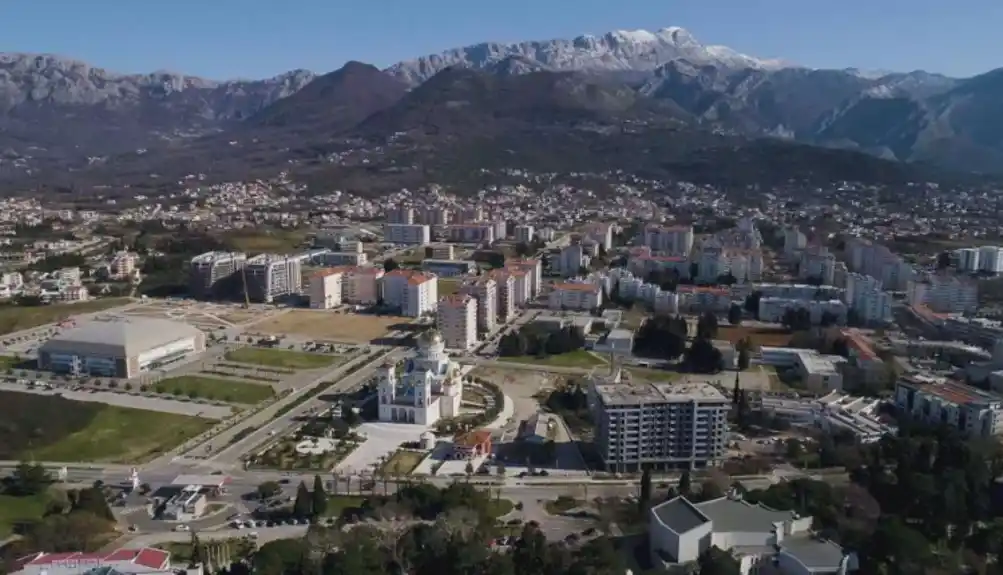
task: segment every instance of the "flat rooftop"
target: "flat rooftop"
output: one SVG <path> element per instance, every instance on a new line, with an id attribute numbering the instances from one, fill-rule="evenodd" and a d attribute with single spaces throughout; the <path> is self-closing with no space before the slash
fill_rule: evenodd
<path id="1" fill-rule="evenodd" d="M 602 403 L 609 407 L 638 405 L 650 403 L 668 403 L 693 401 L 724 402 L 729 401 L 718 389 L 708 383 L 698 382 L 671 382 L 645 383 L 626 382 L 622 383 L 596 384 L 595 390 Z"/>

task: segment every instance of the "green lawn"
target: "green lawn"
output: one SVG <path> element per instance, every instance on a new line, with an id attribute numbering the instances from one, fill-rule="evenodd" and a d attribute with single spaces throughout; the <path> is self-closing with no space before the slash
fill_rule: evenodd
<path id="1" fill-rule="evenodd" d="M 334 356 L 266 348 L 244 347 L 228 352 L 225 356 L 225 360 L 271 367 L 299 369 L 313 369 L 331 366 L 340 358 Z"/>
<path id="2" fill-rule="evenodd" d="M 25 497 L 16 497 L 5 495 L 0 495 L 0 540 L 10 535 L 15 525 L 20 522 L 41 519 L 45 511 L 47 500 L 45 496 Z"/>
<path id="3" fill-rule="evenodd" d="M 572 352 L 556 355 L 551 355 L 544 358 L 539 358 L 532 356 L 510 357 L 500 357 L 499 361 L 558 367 L 570 367 L 587 368 L 605 364 L 605 362 L 584 350 L 577 350 Z"/>
<path id="4" fill-rule="evenodd" d="M 657 369 L 631 367 L 623 370 L 629 373 L 633 381 L 644 382 L 656 382 L 671 381 L 679 378 L 681 374 L 679 372 Z"/>
<path id="5" fill-rule="evenodd" d="M 345 509 L 360 507 L 369 497 L 350 495 L 333 495 L 328 498 L 328 503 L 326 511 L 326 515 L 333 517 L 337 517 L 341 515 Z"/>
<path id="6" fill-rule="evenodd" d="M 437 293 L 440 298 L 443 297 L 456 294 L 462 284 L 461 280 L 453 278 L 437 278 Z"/>
<path id="7" fill-rule="evenodd" d="M 426 454 L 403 450 L 397 450 L 383 465 L 380 470 L 380 473 L 392 476 L 401 475 L 408 475 L 419 465 L 424 458 Z"/>
<path id="8" fill-rule="evenodd" d="M 245 404 L 255 404 L 273 398 L 274 392 L 270 385 L 235 381 L 215 378 L 196 376 L 182 376 L 163 380 L 155 384 L 154 389 L 161 393 L 165 393 Z"/>
<path id="9" fill-rule="evenodd" d="M 72 433 L 50 445 L 34 448 L 25 454 L 38 461 L 66 461 L 116 463 L 137 463 L 153 458 L 202 433 L 214 425 L 214 421 L 196 417 L 167 413 L 110 406 L 104 406 L 86 427 Z"/>
<path id="10" fill-rule="evenodd" d="M 96 312 L 124 305 L 131 302 L 130 298 L 107 298 L 69 304 L 57 304 L 37 306 L 21 306 L 13 304 L 7 304 L 0 306 L 0 334 L 6 334 L 61 321 L 75 315 Z"/>

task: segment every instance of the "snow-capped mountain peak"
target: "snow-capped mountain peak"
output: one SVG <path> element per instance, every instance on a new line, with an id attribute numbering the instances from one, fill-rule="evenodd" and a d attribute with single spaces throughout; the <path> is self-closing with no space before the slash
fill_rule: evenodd
<path id="1" fill-rule="evenodd" d="M 610 71 L 649 71 L 673 61 L 684 59 L 697 65 L 712 65 L 730 69 L 776 69 L 793 66 L 780 60 L 765 60 L 742 54 L 725 46 L 703 45 L 685 29 L 677 27 L 666 27 L 654 32 L 646 30 L 615 30 L 599 36 L 583 35 L 575 38 L 513 43 L 484 43 L 450 50 L 398 63 L 388 68 L 387 72 L 412 84 L 419 84 L 448 66 L 464 66 L 479 69 L 491 68 L 507 58 L 518 57 L 524 62 L 536 62 L 540 68 L 563 71 L 605 72 Z"/>

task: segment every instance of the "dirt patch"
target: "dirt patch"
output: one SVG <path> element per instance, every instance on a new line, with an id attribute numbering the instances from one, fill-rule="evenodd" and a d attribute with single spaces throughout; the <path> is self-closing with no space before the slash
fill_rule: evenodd
<path id="1" fill-rule="evenodd" d="M 784 347 L 789 345 L 793 335 L 790 331 L 784 329 L 770 328 L 764 328 L 740 326 L 719 326 L 717 338 L 736 343 L 745 338 L 748 337 L 754 346 Z"/>
<path id="2" fill-rule="evenodd" d="M 320 310 L 295 310 L 256 323 L 248 330 L 257 333 L 295 335 L 320 340 L 360 344 L 370 342 L 385 335 L 392 326 L 408 323 L 411 319 L 397 316 L 379 316 L 337 313 Z"/>
<path id="3" fill-rule="evenodd" d="M 503 393 L 512 399 L 515 414 L 514 419 L 520 421 L 528 418 L 539 411 L 539 402 L 537 398 L 544 392 L 555 389 L 569 380 L 567 376 L 540 371 L 520 370 L 509 370 L 498 368 L 479 367 L 471 372 L 472 376 L 480 378 L 499 386 Z"/>

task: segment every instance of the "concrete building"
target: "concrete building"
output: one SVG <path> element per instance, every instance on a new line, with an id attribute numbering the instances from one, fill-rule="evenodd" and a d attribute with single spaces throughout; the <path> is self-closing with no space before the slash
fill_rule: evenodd
<path id="1" fill-rule="evenodd" d="M 455 259 L 455 248 L 452 244 L 444 243 L 437 243 L 425 247 L 425 259 L 451 261 Z"/>
<path id="2" fill-rule="evenodd" d="M 535 230 L 533 225 L 523 224 L 521 225 L 516 225 L 514 229 L 514 238 L 516 242 L 524 243 L 528 244 L 532 242 L 534 238 L 534 234 Z"/>
<path id="3" fill-rule="evenodd" d="M 387 217 L 387 223 L 392 224 L 396 224 L 411 225 L 415 223 L 415 210 L 410 207 L 400 207 L 396 209 L 388 210 Z"/>
<path id="4" fill-rule="evenodd" d="M 208 505 L 208 499 L 200 485 L 190 485 L 184 487 L 164 504 L 163 515 L 166 520 L 186 522 L 195 520 L 204 514 Z"/>
<path id="5" fill-rule="evenodd" d="M 892 297 L 884 291 L 882 282 L 871 276 L 855 273 L 847 274 L 846 302 L 849 310 L 853 310 L 861 321 L 868 323 L 885 323 L 892 320 L 891 309 Z"/>
<path id="6" fill-rule="evenodd" d="M 516 296 L 516 278 L 512 270 L 504 268 L 489 271 L 488 276 L 496 282 L 497 286 L 497 315 L 499 319 L 510 320 L 515 316 Z"/>
<path id="7" fill-rule="evenodd" d="M 925 306 L 937 313 L 973 313 L 977 311 L 979 304 L 977 282 L 966 277 L 961 277 L 945 273 L 935 273 L 909 282 L 907 290 L 907 299 L 910 305 L 917 306 Z"/>
<path id="8" fill-rule="evenodd" d="M 794 398 L 786 396 L 763 395 L 751 405 L 771 417 L 780 418 L 795 425 L 810 426 L 828 433 L 845 432 L 851 433 L 859 443 L 873 443 L 886 436 L 894 436 L 897 430 L 894 426 L 883 423 L 880 414 L 880 407 L 883 402 L 879 399 L 849 396 L 837 391 L 833 391 L 821 397 L 815 398 Z"/>
<path id="9" fill-rule="evenodd" d="M 602 292 L 599 286 L 588 283 L 560 283 L 553 285 L 548 298 L 548 307 L 553 310 L 575 310 L 588 311 L 598 308 L 602 303 Z"/>
<path id="10" fill-rule="evenodd" d="M 478 341 L 477 312 L 477 301 L 469 295 L 458 294 L 441 298 L 438 304 L 436 312 L 437 316 L 436 326 L 441 334 L 446 347 L 453 349 L 466 350 L 472 349 Z"/>
<path id="11" fill-rule="evenodd" d="M 82 575 L 89 572 L 102 573 L 106 575 L 122 574 L 133 575 L 174 574 L 169 552 L 161 549 L 145 547 L 136 549 L 119 549 L 114 551 L 93 553 L 73 552 L 48 553 L 40 552 L 19 558 L 14 562 L 12 575 Z"/>
<path id="12" fill-rule="evenodd" d="M 730 291 L 726 288 L 709 287 L 686 285 L 679 285 L 676 290 L 678 297 L 678 305 L 679 309 L 697 312 L 707 311 L 718 312 L 727 312 L 730 308 L 732 301 Z"/>
<path id="13" fill-rule="evenodd" d="M 963 248 L 955 251 L 956 266 L 959 271 L 973 273 L 980 270 L 980 253 L 978 248 Z"/>
<path id="14" fill-rule="evenodd" d="M 693 247 L 694 239 L 693 227 L 689 225 L 666 226 L 656 225 L 650 225 L 645 228 L 643 242 L 654 252 L 666 255 L 688 258 Z"/>
<path id="15" fill-rule="evenodd" d="M 310 277 L 309 290 L 309 306 L 314 309 L 330 309 L 342 305 L 342 287 L 344 270 L 339 268 L 333 268 L 316 272 Z"/>
<path id="16" fill-rule="evenodd" d="M 573 243 L 563 248 L 558 259 L 558 271 L 562 277 L 573 277 L 579 275 L 582 269 L 588 266 L 590 259 L 586 254 L 582 245 L 578 243 Z"/>
<path id="17" fill-rule="evenodd" d="M 289 256 L 270 254 L 262 254 L 247 260 L 243 270 L 246 277 L 247 297 L 254 302 L 271 303 L 280 298 L 300 294 L 302 290 L 302 265 L 298 258 Z"/>
<path id="18" fill-rule="evenodd" d="M 109 264 L 109 273 L 112 278 L 119 279 L 130 279 L 136 270 L 136 265 L 138 257 L 137 254 L 125 250 L 116 252 Z"/>
<path id="19" fill-rule="evenodd" d="M 383 269 L 372 266 L 358 266 L 344 269 L 342 277 L 342 302 L 356 305 L 376 305 L 382 297 L 382 279 L 385 274 Z"/>
<path id="20" fill-rule="evenodd" d="M 663 256 L 640 254 L 642 255 L 630 256 L 628 260 L 628 269 L 642 279 L 647 279 L 652 272 L 670 271 L 676 273 L 680 279 L 689 279 L 691 270 L 690 261 L 686 256 Z"/>
<path id="21" fill-rule="evenodd" d="M 419 224 L 389 223 L 384 226 L 384 240 L 390 243 L 397 244 L 420 245 L 428 244 L 431 240 L 431 231 L 429 225 Z"/>
<path id="22" fill-rule="evenodd" d="M 342 252 L 327 252 L 319 256 L 320 262 L 326 266 L 353 266 L 366 265 L 368 262 L 368 255 L 364 252 L 348 251 Z"/>
<path id="23" fill-rule="evenodd" d="M 603 251 L 608 251 L 612 249 L 613 241 L 613 234 L 615 227 L 613 224 L 605 222 L 592 222 L 585 226 L 583 232 L 585 237 L 593 241 L 600 246 Z"/>
<path id="24" fill-rule="evenodd" d="M 979 270 L 987 273 L 996 274 L 1003 272 L 1003 248 L 996 246 L 981 246 L 978 251 L 978 262 Z"/>
<path id="25" fill-rule="evenodd" d="M 426 259 L 421 262 L 422 270 L 443 277 L 452 277 L 469 275 L 477 271 L 477 262 L 467 260 L 439 259 Z"/>
<path id="26" fill-rule="evenodd" d="M 483 276 L 469 280 L 459 287 L 458 293 L 469 295 L 477 301 L 477 328 L 482 333 L 491 333 L 498 325 L 498 302 L 499 298 L 497 282 L 491 276 Z"/>
<path id="27" fill-rule="evenodd" d="M 836 325 L 845 325 L 848 308 L 846 304 L 839 299 L 825 300 L 813 300 L 770 297 L 762 297 L 759 301 L 757 320 L 767 322 L 780 323 L 788 310 L 806 309 L 813 325 L 818 325 L 827 314 L 835 320 Z"/>
<path id="28" fill-rule="evenodd" d="M 512 308 L 523 307 L 529 299 L 532 292 L 532 280 L 529 273 L 522 269 L 510 266 L 502 269 L 512 281 L 512 289 L 510 301 Z"/>
<path id="29" fill-rule="evenodd" d="M 912 375 L 897 379 L 895 384 L 894 401 L 896 406 L 918 420 L 927 422 L 931 425 L 949 425 L 969 437 L 991 438 L 1003 432 L 1003 399 L 999 396 L 967 385 L 942 378 L 931 378 Z"/>
<path id="30" fill-rule="evenodd" d="M 543 284 L 542 277 L 542 260 L 535 258 L 528 258 L 522 259 L 514 258 L 506 261 L 505 267 L 517 269 L 524 271 L 528 274 L 530 282 L 531 291 L 527 299 L 530 301 L 535 300 L 540 293 Z"/>
<path id="31" fill-rule="evenodd" d="M 790 258 L 794 257 L 800 252 L 806 248 L 807 244 L 807 236 L 796 227 L 788 227 L 784 229 L 784 235 L 783 252 L 786 257 Z"/>
<path id="32" fill-rule="evenodd" d="M 778 575 L 846 575 L 860 567 L 855 554 L 847 553 L 836 543 L 818 537 L 812 529 L 813 517 L 802 517 L 794 511 L 777 511 L 764 506 L 743 501 L 737 496 L 728 496 L 695 504 L 680 496 L 654 506 L 648 513 L 648 536 L 652 563 L 665 568 L 696 563 L 702 553 L 713 547 L 732 553 L 740 563 L 738 573 L 749 574 L 768 573 Z"/>
<path id="33" fill-rule="evenodd" d="M 813 278 L 817 279 L 822 285 L 833 285 L 835 280 L 836 260 L 836 256 L 823 246 L 810 246 L 802 251 L 800 257 L 800 263 L 798 269 L 798 277 L 803 280 Z"/>
<path id="34" fill-rule="evenodd" d="M 726 456 L 727 416 L 731 401 L 713 386 L 705 383 L 629 383 L 622 381 L 618 370 L 608 376 L 589 376 L 589 403 L 596 426 L 595 443 L 607 471 L 637 472 L 643 467 L 652 469 L 699 468 L 714 465 Z"/>
<path id="35" fill-rule="evenodd" d="M 189 264 L 189 295 L 197 299 L 212 299 L 231 291 L 236 292 L 241 290 L 240 279 L 236 277 L 247 261 L 247 254 L 235 252 L 207 252 L 192 258 Z"/>
<path id="36" fill-rule="evenodd" d="M 378 412 L 380 421 L 416 424 L 424 426 L 431 426 L 441 419 L 459 416 L 463 384 L 459 364 L 451 360 L 445 351 L 445 341 L 437 331 L 423 333 L 419 340 L 416 356 L 405 361 L 404 369 L 398 377 L 397 365 L 388 364 L 378 369 L 376 374 L 379 403 Z"/>
<path id="37" fill-rule="evenodd" d="M 446 232 L 449 241 L 461 243 L 466 243 L 489 244 L 500 238 L 496 235 L 497 227 L 493 222 L 478 222 L 476 223 L 466 223 L 447 226 Z"/>
<path id="38" fill-rule="evenodd" d="M 90 321 L 56 335 L 39 347 L 38 364 L 40 369 L 60 373 L 126 378 L 130 378 L 150 370 L 176 363 L 205 350 L 205 334 L 200 330 L 185 323 L 149 318 L 133 318 L 127 320 L 105 321 Z"/>
<path id="39" fill-rule="evenodd" d="M 402 315 L 409 317 L 418 317 L 428 313 L 434 312 L 437 302 L 437 281 L 435 276 L 412 270 L 396 269 L 384 275 L 382 279 L 383 287 L 383 301 L 385 305 L 399 308 Z"/>
<path id="40" fill-rule="evenodd" d="M 421 211 L 419 217 L 420 223 L 432 226 L 442 226 L 450 224 L 451 220 L 451 212 L 448 208 L 434 207 L 427 207 Z"/>

